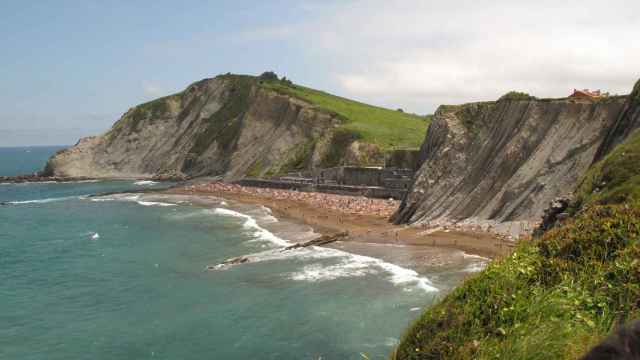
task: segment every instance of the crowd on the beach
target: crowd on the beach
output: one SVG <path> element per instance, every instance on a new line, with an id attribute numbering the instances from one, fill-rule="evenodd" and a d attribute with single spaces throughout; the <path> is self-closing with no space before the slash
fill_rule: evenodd
<path id="1" fill-rule="evenodd" d="M 314 207 L 338 211 L 348 214 L 365 215 L 373 215 L 385 217 L 389 217 L 399 206 L 399 201 L 391 199 L 376 199 L 359 196 L 338 195 L 332 194 L 268 188 L 248 187 L 232 184 L 220 182 L 213 182 L 187 186 L 185 189 L 190 192 L 225 193 L 232 194 L 241 194 L 275 200 L 282 200 L 302 202 Z"/>

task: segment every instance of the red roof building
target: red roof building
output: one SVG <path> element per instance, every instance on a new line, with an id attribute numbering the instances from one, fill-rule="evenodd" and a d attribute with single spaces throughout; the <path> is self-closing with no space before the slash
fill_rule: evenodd
<path id="1" fill-rule="evenodd" d="M 572 94 L 568 97 L 572 97 L 593 98 L 599 98 L 603 96 L 603 95 L 600 90 L 598 90 L 590 91 L 589 89 L 577 90 L 579 89 L 574 89 Z"/>

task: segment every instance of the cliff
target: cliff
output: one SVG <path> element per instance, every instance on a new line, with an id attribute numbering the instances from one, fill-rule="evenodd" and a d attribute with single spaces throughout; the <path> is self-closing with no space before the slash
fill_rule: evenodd
<path id="1" fill-rule="evenodd" d="M 596 154 L 614 127 L 623 113 L 637 113 L 637 108 L 621 96 L 598 99 L 537 99 L 527 96 L 505 96 L 497 101 L 466 104 L 458 106 L 441 106 L 436 112 L 420 151 L 421 165 L 411 189 L 392 219 L 396 223 L 422 223 L 443 224 L 467 220 L 491 220 L 497 222 L 525 222 L 538 220 L 551 200 L 560 195 L 568 195 L 574 188 L 576 183 L 593 162 Z"/>
<path id="2" fill-rule="evenodd" d="M 624 101 L 618 112 L 609 116 L 586 151 L 581 151 L 586 162 L 593 155 L 595 161 L 575 183 L 567 185 L 566 192 L 575 191 L 568 218 L 561 220 L 539 237 L 520 243 L 511 256 L 492 261 L 484 271 L 468 279 L 440 302 L 423 313 L 405 333 L 392 359 L 574 359 L 580 358 L 619 325 L 640 316 L 640 179 L 640 115 L 637 110 L 640 105 L 640 81 Z M 616 99 L 592 103 L 593 119 L 604 119 L 596 115 Z"/>
<path id="3" fill-rule="evenodd" d="M 366 163 L 370 159 L 381 158 L 386 144 L 377 144 L 364 132 L 358 130 L 358 123 L 367 122 L 368 127 L 383 132 L 391 128 L 391 124 L 376 123 L 376 116 L 362 116 L 372 111 L 399 117 L 393 127 L 402 130 L 405 126 L 424 134 L 427 124 L 417 117 L 375 107 L 277 80 L 263 81 L 257 77 L 240 75 L 221 75 L 194 83 L 181 92 L 134 107 L 125 113 L 108 132 L 100 136 L 81 139 L 76 145 L 57 154 L 49 160 L 44 173 L 51 176 L 79 176 L 113 178 L 178 177 L 220 176 L 229 181 L 249 174 L 255 176 L 268 175 L 333 166 L 345 161 Z M 392 138 L 389 146 L 398 145 Z M 356 109 L 349 113 L 342 108 Z"/>

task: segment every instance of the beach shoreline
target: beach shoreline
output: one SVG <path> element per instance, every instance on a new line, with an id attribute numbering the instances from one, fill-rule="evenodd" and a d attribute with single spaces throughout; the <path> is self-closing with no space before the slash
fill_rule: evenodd
<path id="1" fill-rule="evenodd" d="M 470 254 L 493 258 L 509 254 L 515 243 L 494 233 L 443 227 L 429 229 L 418 226 L 396 225 L 389 223 L 388 218 L 398 205 L 400 201 L 393 200 L 373 199 L 357 196 L 302 192 L 287 190 L 245 187 L 226 183 L 212 182 L 174 187 L 161 192 L 168 194 L 202 197 L 215 197 L 246 204 L 261 205 L 269 208 L 275 217 L 310 226 L 316 232 L 322 235 L 329 235 L 347 231 L 349 235 L 345 242 L 367 243 L 455 249 Z"/>

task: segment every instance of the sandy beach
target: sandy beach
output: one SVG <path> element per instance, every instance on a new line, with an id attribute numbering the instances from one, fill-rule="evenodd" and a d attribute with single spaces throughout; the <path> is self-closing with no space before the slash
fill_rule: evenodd
<path id="1" fill-rule="evenodd" d="M 213 196 L 244 203 L 264 205 L 270 208 L 275 216 L 310 225 L 317 233 L 328 234 L 345 231 L 349 232 L 348 242 L 390 244 L 459 249 L 467 253 L 492 258 L 509 253 L 515 244 L 511 241 L 489 232 L 462 230 L 443 227 L 431 229 L 419 226 L 393 225 L 387 220 L 400 203 L 395 200 L 373 199 L 357 196 L 351 196 L 272 189 L 247 187 L 219 182 L 210 182 L 169 189 L 165 193 L 199 196 Z"/>

